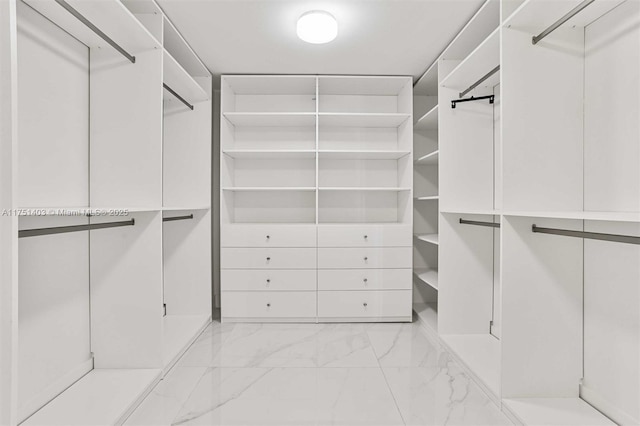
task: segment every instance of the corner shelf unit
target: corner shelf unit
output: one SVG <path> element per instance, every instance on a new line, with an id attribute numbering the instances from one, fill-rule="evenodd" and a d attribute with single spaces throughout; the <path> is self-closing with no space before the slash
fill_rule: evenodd
<path id="1" fill-rule="evenodd" d="M 9 159 L 18 147 L 16 161 L 2 164 L 14 179 L 3 179 L 1 193 L 11 185 L 14 200 L 3 196 L 0 207 L 18 214 L 2 218 L 0 246 L 3 274 L 0 284 L 3 322 L 12 317 L 14 325 L 7 336 L 3 327 L 0 353 L 15 353 L 15 359 L 0 356 L 0 378 L 18 390 L 16 394 L 0 392 L 0 424 L 121 424 L 211 321 L 211 75 L 156 4 L 131 0 L 67 0 L 63 2 L 26 0 L 7 12 L 9 25 L 2 25 L 0 40 L 18 40 L 6 53 L 19 73 L 20 85 L 7 84 L 5 72 L 1 83 L 16 110 L 7 125 L 18 129 L 19 139 L 2 138 L 0 157 Z M 120 47 L 116 49 L 82 21 L 90 22 Z"/>
<path id="2" fill-rule="evenodd" d="M 412 82 L 410 77 L 337 76 L 223 76 L 221 102 L 221 209 L 222 321 L 282 322 L 411 321 L 411 228 L 413 199 Z"/>
<path id="3" fill-rule="evenodd" d="M 627 94 L 640 92 L 640 3 L 634 0 L 601 2 L 516 0 L 488 0 L 414 86 L 418 120 L 414 125 L 415 169 L 437 151 L 438 185 L 417 189 L 430 180 L 414 174 L 415 289 L 422 289 L 423 299 L 414 301 L 414 311 L 426 330 L 438 338 L 446 349 L 514 423 L 535 425 L 640 424 L 640 302 L 638 298 L 640 246 L 640 100 Z M 438 247 L 438 257 L 432 265 L 421 260 L 430 258 L 417 250 Z M 435 232 L 440 245 L 426 243 Z M 436 292 L 431 273 L 438 269 Z M 616 353 L 616 362 L 611 364 L 611 353 Z"/>

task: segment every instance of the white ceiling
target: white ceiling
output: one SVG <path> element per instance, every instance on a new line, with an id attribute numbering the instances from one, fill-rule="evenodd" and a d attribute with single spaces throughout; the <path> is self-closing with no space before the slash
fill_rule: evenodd
<path id="1" fill-rule="evenodd" d="M 481 5 L 484 0 L 156 0 L 213 74 L 348 74 L 379 75 L 412 75 L 417 79 L 435 59 Z M 317 9 L 326 10 L 335 16 L 339 25 L 339 32 L 335 41 L 322 45 L 312 45 L 298 39 L 295 32 L 297 18 L 304 12 Z"/>

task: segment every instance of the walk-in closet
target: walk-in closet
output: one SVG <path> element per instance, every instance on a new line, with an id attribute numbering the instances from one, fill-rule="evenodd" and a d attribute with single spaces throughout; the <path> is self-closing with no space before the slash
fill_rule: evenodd
<path id="1" fill-rule="evenodd" d="M 0 0 L 0 426 L 340 425 L 344 426 L 527 425 L 533 426 L 640 425 L 640 0 L 430 0 L 426 1 L 166 0 Z"/>

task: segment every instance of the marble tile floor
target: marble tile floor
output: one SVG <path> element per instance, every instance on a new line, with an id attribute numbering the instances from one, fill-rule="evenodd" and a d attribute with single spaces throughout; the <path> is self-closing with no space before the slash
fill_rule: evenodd
<path id="1" fill-rule="evenodd" d="M 511 425 L 509 421 L 442 349 L 425 334 L 418 323 L 407 324 L 223 324 L 217 321 L 211 324 L 170 372 L 127 420 L 126 425 L 290 425 L 294 426 L 311 425 Z"/>

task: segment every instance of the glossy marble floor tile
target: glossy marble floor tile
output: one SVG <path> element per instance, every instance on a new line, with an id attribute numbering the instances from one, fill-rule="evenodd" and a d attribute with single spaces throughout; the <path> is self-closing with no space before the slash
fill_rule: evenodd
<path id="1" fill-rule="evenodd" d="M 215 321 L 197 340 L 173 369 L 145 400 L 127 421 L 127 425 L 300 425 L 354 425 L 506 425 L 510 423 L 446 353 L 423 332 L 418 324 L 221 324 Z"/>
<path id="2" fill-rule="evenodd" d="M 381 366 L 386 367 L 428 367 L 437 366 L 441 357 L 449 358 L 447 353 L 438 345 L 430 340 L 425 334 L 418 323 L 408 323 L 404 324 L 370 324 L 366 330 Z"/>

